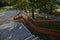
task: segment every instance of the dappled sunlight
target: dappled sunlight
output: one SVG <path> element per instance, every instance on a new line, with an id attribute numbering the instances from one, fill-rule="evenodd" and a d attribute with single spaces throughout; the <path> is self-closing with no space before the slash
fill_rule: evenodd
<path id="1" fill-rule="evenodd" d="M 13 8 L 13 6 L 4 6 L 6 7 L 2 7 L 5 8 Z"/>
<path id="2" fill-rule="evenodd" d="M 56 9 L 57 12 L 60 12 L 60 9 Z"/>

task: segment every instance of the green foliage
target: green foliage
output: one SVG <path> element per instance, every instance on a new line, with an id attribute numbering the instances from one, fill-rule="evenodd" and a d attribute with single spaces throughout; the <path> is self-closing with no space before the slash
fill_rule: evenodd
<path id="1" fill-rule="evenodd" d="M 39 12 L 48 13 L 53 13 L 56 8 L 55 1 L 57 0 L 6 0 L 6 1 L 14 6 L 14 8 L 15 8 L 26 11 L 28 10 L 32 12 L 32 16 L 34 16 L 34 11 L 35 13 L 36 9 L 39 9 Z"/>
<path id="2" fill-rule="evenodd" d="M 29 5 L 28 0 L 18 0 L 14 3 L 13 7 L 14 5 L 14 8 L 18 8 L 17 9 L 26 11 L 28 8 L 28 3 Z"/>
<path id="3" fill-rule="evenodd" d="M 51 14 L 56 7 L 55 6 L 55 0 L 38 0 L 38 4 L 37 2 L 38 5 L 39 3 L 38 8 L 40 8 L 39 12 L 49 13 L 50 12 L 51 12 Z"/>
<path id="4" fill-rule="evenodd" d="M 4 0 L 0 0 L 0 7 L 4 7 L 5 6 L 9 4 Z"/>

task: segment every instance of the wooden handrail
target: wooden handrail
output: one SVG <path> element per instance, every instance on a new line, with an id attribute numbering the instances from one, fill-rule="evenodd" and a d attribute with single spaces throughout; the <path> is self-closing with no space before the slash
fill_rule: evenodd
<path id="1" fill-rule="evenodd" d="M 26 25 L 28 25 L 29 29 L 30 27 L 31 29 L 36 31 L 37 32 L 49 35 L 56 37 L 59 37 L 60 39 L 60 31 L 56 30 L 49 29 L 45 28 L 41 28 L 34 25 L 28 20 L 24 17 L 26 16 L 21 15 L 23 16 L 19 16 L 19 17 L 15 19 L 21 19 L 22 18 L 24 20 Z"/>

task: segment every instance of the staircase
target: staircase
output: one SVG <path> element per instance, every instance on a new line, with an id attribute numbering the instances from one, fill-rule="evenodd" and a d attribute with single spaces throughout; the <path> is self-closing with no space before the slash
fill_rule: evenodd
<path id="1" fill-rule="evenodd" d="M 0 25 L 0 40 L 39 40 L 39 38 L 34 35 L 31 34 L 31 33 L 26 27 L 23 23 L 13 22 L 11 22 L 7 24 Z"/>

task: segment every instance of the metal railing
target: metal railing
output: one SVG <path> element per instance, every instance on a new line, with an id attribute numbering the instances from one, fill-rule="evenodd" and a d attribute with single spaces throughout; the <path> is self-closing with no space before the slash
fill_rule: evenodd
<path id="1" fill-rule="evenodd" d="M 32 24 L 28 19 L 30 19 L 34 22 L 60 22 L 60 20 L 35 20 L 29 17 L 28 18 L 27 20 L 25 17 L 25 15 L 21 15 L 21 16 L 16 17 L 18 18 L 14 18 L 14 20 L 18 20 L 23 19 L 26 25 L 29 25 L 27 26 L 37 32 L 49 35 L 56 37 L 59 37 L 60 39 L 60 31 L 58 30 L 54 30 L 46 28 L 41 28 Z"/>

